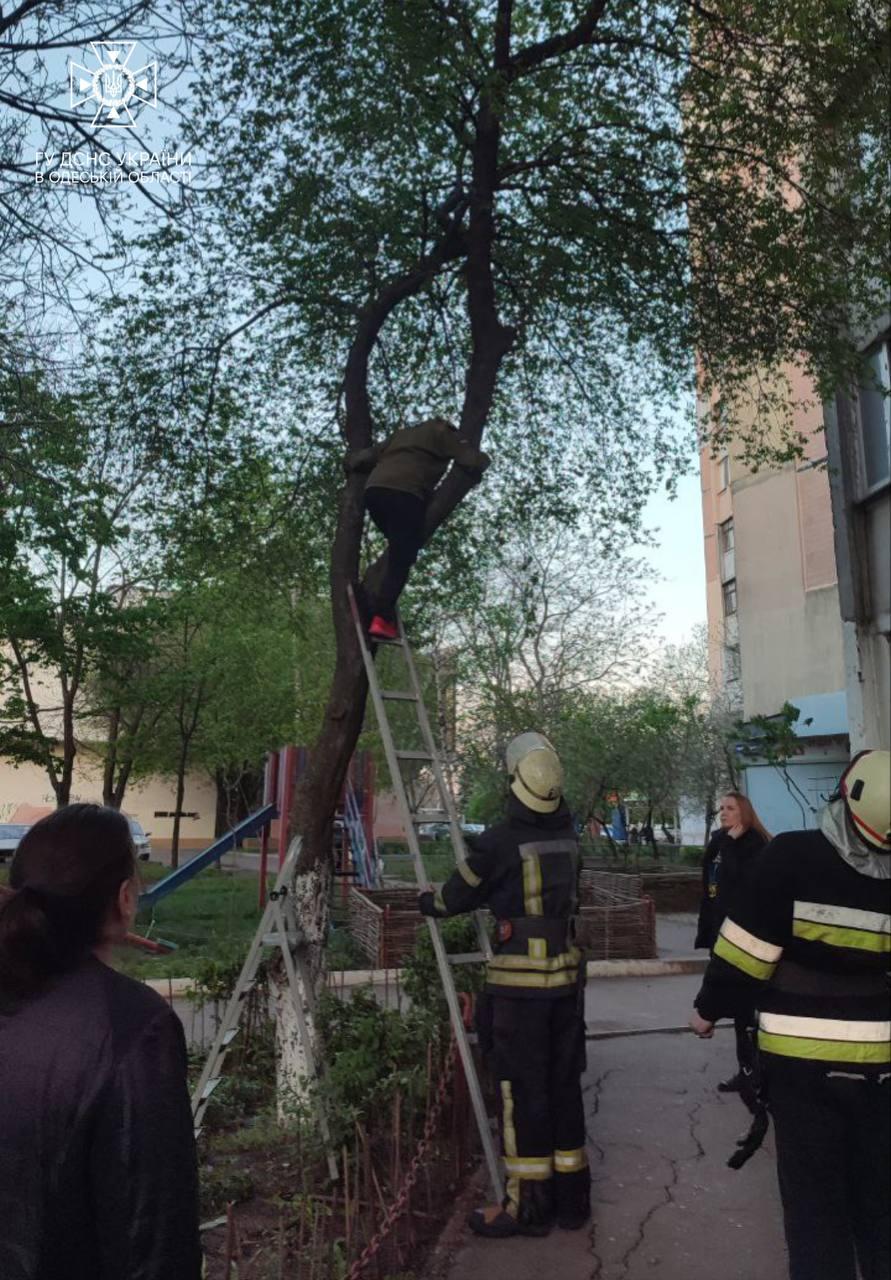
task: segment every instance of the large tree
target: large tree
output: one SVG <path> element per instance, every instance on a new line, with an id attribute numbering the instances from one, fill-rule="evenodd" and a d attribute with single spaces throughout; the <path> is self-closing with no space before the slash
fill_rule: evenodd
<path id="1" fill-rule="evenodd" d="M 755 460 L 787 454 L 797 441 L 772 420 L 784 366 L 805 367 L 824 392 L 850 370 L 853 358 L 840 318 L 875 307 L 887 261 L 884 109 L 887 38 L 872 7 L 723 0 L 717 7 L 679 0 L 657 6 L 574 0 L 421 0 L 396 4 L 330 0 L 307 7 L 243 0 L 219 7 L 213 59 L 202 69 L 200 135 L 226 169 L 204 260 L 170 310 L 170 321 L 191 325 L 190 359 L 220 368 L 221 352 L 249 343 L 251 359 L 297 395 L 307 420 L 349 450 L 366 448 L 395 424 L 434 410 L 453 414 L 474 443 L 485 437 L 501 469 L 471 506 L 491 530 L 587 504 L 633 524 L 656 475 L 670 471 L 677 441 L 666 425 L 667 414 L 692 387 L 691 355 L 698 352 L 699 393 L 717 404 L 716 432 L 727 429 L 727 403 L 761 389 L 740 442 Z M 331 550 L 330 581 L 336 652 L 330 696 L 309 771 L 295 798 L 295 823 L 303 841 L 296 888 L 314 965 L 326 927 L 332 812 L 364 718 L 366 686 L 346 588 L 361 575 L 363 477 L 352 473 L 341 486 Z M 440 486 L 428 510 L 428 539 L 466 503 L 470 481 L 456 472 Z"/>

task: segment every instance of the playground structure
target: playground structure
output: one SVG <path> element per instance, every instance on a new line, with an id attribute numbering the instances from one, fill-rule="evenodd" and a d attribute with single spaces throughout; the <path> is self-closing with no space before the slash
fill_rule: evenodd
<path id="1" fill-rule="evenodd" d="M 263 805 L 140 895 L 139 908 L 152 907 L 251 837 L 260 836 L 259 905 L 262 910 L 266 902 L 270 847 L 273 825 L 277 825 L 278 871 L 283 867 L 292 836 L 290 815 L 296 785 L 308 767 L 309 755 L 307 748 L 289 745 L 267 755 L 264 774 Z M 335 822 L 334 875 L 342 881 L 345 895 L 351 883 L 375 888 L 380 878 L 374 847 L 374 764 L 369 752 L 357 752 L 350 764 Z M 133 934 L 132 945 L 144 946 L 145 940 Z"/>

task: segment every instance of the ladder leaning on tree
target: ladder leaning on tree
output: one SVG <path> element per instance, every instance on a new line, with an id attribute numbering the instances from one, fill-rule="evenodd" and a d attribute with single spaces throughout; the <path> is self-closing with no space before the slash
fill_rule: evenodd
<path id="1" fill-rule="evenodd" d="M 420 850 L 418 826 L 434 820 L 448 823 L 456 863 L 463 864 L 467 859 L 454 799 L 448 784 L 443 763 L 434 740 L 414 659 L 400 617 L 398 621 L 398 639 L 383 643 L 403 655 L 409 686 L 406 690 L 383 689 L 378 679 L 376 666 L 351 586 L 348 593 L 377 720 L 393 786 L 420 890 L 428 888 L 427 876 Z M 479 951 L 467 954 L 447 954 L 438 919 L 427 917 L 432 944 L 450 1015 L 453 1031 L 464 1070 L 490 1180 L 498 1202 L 503 1198 L 503 1181 L 478 1076 L 453 977 L 452 966 L 484 961 L 491 958 L 491 948 L 482 913 L 474 913 Z M 387 703 L 401 703 L 414 708 L 424 750 L 399 750 L 395 745 L 387 711 Z M 422 764 L 429 768 L 440 803 L 439 811 L 421 813 L 402 773 L 402 764 Z"/>
<path id="2" fill-rule="evenodd" d="M 248 995 L 255 985 L 260 966 L 268 949 L 272 948 L 281 955 L 296 1019 L 298 1034 L 307 1069 L 307 1080 L 319 1133 L 325 1146 L 329 1174 L 333 1181 L 338 1179 L 338 1164 L 332 1149 L 326 1113 L 317 1088 L 318 1075 L 309 1022 L 314 1016 L 310 979 L 296 945 L 299 933 L 289 890 L 300 848 L 299 839 L 292 845 L 279 871 L 274 889 L 270 893 L 265 909 L 192 1097 L 193 1119 L 197 1137 L 206 1108 L 213 1092 L 223 1077 L 223 1062 L 230 1046 L 239 1033 L 241 1019 Z"/>

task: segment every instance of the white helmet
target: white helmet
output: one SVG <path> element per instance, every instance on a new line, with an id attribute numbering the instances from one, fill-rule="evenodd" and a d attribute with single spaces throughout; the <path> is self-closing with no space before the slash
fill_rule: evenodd
<path id="1" fill-rule="evenodd" d="M 891 752 L 884 750 L 865 750 L 856 755 L 840 779 L 839 790 L 858 836 L 866 844 L 878 852 L 891 853 Z"/>
<path id="2" fill-rule="evenodd" d="M 541 733 L 529 732 L 515 737 L 506 749 L 506 765 L 512 793 L 528 808 L 538 813 L 552 813 L 560 806 L 564 777 L 563 770 L 559 757 L 550 742 Z"/>

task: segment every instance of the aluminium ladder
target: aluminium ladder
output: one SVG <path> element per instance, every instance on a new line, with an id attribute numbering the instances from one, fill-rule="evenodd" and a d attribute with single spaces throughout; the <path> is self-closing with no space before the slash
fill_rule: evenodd
<path id="1" fill-rule="evenodd" d="M 275 948 L 281 953 L 297 1024 L 298 1035 L 308 1070 L 308 1080 L 319 1133 L 325 1146 L 328 1169 L 332 1181 L 338 1180 L 338 1164 L 331 1148 L 330 1132 L 324 1107 L 315 1087 L 319 1077 L 307 1017 L 313 1014 L 312 1006 L 304 1007 L 304 999 L 311 999 L 311 986 L 305 965 L 295 946 L 299 931 L 289 889 L 300 847 L 300 840 L 293 843 L 281 867 L 243 966 L 192 1097 L 192 1108 L 196 1137 L 200 1134 L 202 1119 L 212 1093 L 222 1079 L 222 1066 L 229 1047 L 238 1034 L 247 995 L 255 984 L 258 970 L 267 948 Z"/>
<path id="2" fill-rule="evenodd" d="M 352 588 L 348 587 L 349 600 L 391 778 L 420 890 L 427 890 L 428 879 L 419 847 L 418 828 L 423 822 L 438 821 L 448 822 L 456 864 L 466 863 L 466 853 L 454 799 L 433 736 L 414 659 L 398 614 L 398 639 L 381 643 L 401 650 L 409 680 L 409 691 L 381 689 L 373 656 Z M 503 1200 L 504 1190 L 499 1158 L 496 1151 L 479 1081 L 452 974 L 451 965 L 480 962 L 491 958 L 491 946 L 481 912 L 474 912 L 479 949 L 476 953 L 447 954 L 438 919 L 428 917 L 427 922 L 457 1045 L 464 1071 L 492 1187 L 498 1204 Z M 387 713 L 387 702 L 397 702 L 413 706 L 424 747 L 422 751 L 396 749 Z M 439 811 L 421 813 L 407 789 L 401 768 L 403 762 L 424 765 L 430 769 L 440 802 Z"/>

